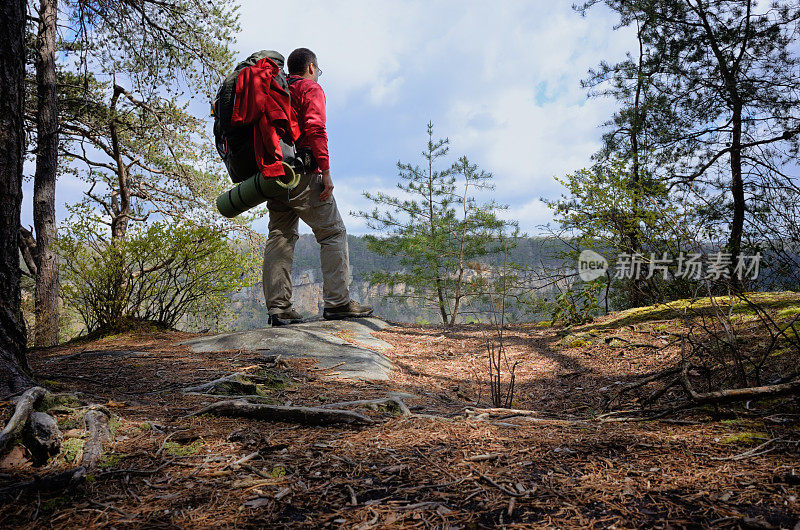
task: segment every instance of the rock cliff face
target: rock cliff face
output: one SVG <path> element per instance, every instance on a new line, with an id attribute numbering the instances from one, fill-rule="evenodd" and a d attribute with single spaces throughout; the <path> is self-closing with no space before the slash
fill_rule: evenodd
<path id="1" fill-rule="evenodd" d="M 428 310 L 411 309 L 385 299 L 389 289 L 385 286 L 371 286 L 367 281 L 353 280 L 350 285 L 351 298 L 361 303 L 372 305 L 375 309 L 375 314 L 392 321 L 413 321 L 435 318 L 434 314 L 428 315 Z M 322 316 L 323 308 L 323 285 L 320 271 L 313 269 L 307 269 L 292 273 L 293 293 L 292 301 L 294 308 L 306 317 Z M 237 329 L 249 329 L 266 325 L 267 311 L 261 282 L 232 295 L 232 305 L 238 321 L 233 326 Z"/>

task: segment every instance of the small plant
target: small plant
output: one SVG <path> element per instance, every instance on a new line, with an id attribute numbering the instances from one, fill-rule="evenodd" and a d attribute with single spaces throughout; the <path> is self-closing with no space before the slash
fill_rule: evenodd
<path id="1" fill-rule="evenodd" d="M 601 312 L 598 296 L 603 285 L 602 280 L 593 280 L 593 281 L 581 284 L 579 289 L 572 286 L 558 294 L 555 298 L 550 320 L 554 324 L 560 321 L 566 325 L 581 324 L 592 321 L 595 316 Z"/>

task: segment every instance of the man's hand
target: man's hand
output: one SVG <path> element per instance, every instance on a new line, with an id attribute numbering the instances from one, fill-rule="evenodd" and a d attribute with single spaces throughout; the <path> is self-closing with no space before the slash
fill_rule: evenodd
<path id="1" fill-rule="evenodd" d="M 322 172 L 322 180 L 323 190 L 320 195 L 320 201 L 325 201 L 332 196 L 332 194 L 334 187 L 329 169 Z"/>

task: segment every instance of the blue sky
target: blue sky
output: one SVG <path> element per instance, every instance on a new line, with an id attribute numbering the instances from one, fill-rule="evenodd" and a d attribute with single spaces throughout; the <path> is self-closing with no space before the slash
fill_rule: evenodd
<path id="1" fill-rule="evenodd" d="M 552 179 L 588 165 L 590 155 L 600 147 L 601 125 L 615 111 L 614 101 L 588 98 L 578 81 L 602 60 L 618 62 L 636 41 L 630 29 L 611 31 L 617 17 L 600 5 L 583 18 L 572 10 L 570 1 L 552 2 L 542 0 L 483 2 L 459 1 L 308 1 L 292 4 L 251 0 L 241 2 L 241 34 L 234 46 L 240 59 L 259 49 L 275 49 L 287 56 L 296 46 L 314 49 L 324 74 L 319 79 L 327 95 L 331 164 L 337 201 L 350 233 L 359 234 L 366 230 L 362 221 L 349 215 L 349 211 L 371 208 L 361 194 L 365 190 L 395 190 L 397 161 L 420 163 L 427 121 L 433 121 L 436 135 L 450 138 L 451 161 L 463 153 L 495 176 L 496 189 L 491 197 L 510 206 L 508 216 L 518 219 L 523 230 L 534 235 L 552 217 L 539 198 L 559 196 L 561 187 Z M 58 183 L 59 221 L 65 219 L 64 203 L 77 202 L 84 184 L 67 176 Z M 32 182 L 24 183 L 23 223 L 32 224 L 31 206 Z M 262 233 L 266 228 L 266 220 L 255 225 Z M 208 106 L 197 105 L 200 113 Z"/>

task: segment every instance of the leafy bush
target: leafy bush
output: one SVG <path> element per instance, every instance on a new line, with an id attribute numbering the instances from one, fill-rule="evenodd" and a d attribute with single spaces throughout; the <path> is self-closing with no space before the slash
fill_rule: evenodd
<path id="1" fill-rule="evenodd" d="M 98 221 L 84 219 L 70 225 L 58 241 L 62 272 L 62 296 L 80 315 L 89 331 L 121 329 L 129 321 L 151 321 L 167 327 L 173 327 L 183 320 L 217 317 L 223 311 L 228 294 L 245 285 L 246 256 L 230 246 L 223 232 L 215 228 L 185 223 L 167 224 L 159 221 L 146 226 L 131 226 L 123 239 L 108 241 L 102 237 Z"/>

